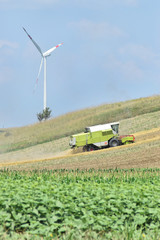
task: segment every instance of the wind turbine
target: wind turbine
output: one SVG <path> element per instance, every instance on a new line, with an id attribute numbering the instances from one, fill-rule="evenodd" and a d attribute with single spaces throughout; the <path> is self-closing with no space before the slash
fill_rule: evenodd
<path id="1" fill-rule="evenodd" d="M 43 62 L 44 62 L 44 111 L 46 108 L 47 104 L 47 100 L 46 85 L 46 58 L 49 57 L 54 50 L 63 44 L 63 43 L 58 44 L 57 46 L 53 47 L 45 52 L 43 53 L 40 47 L 39 46 L 28 33 L 24 27 L 23 29 L 26 33 L 37 49 L 41 55 L 42 57 L 39 70 L 37 78 L 37 81 L 35 82 L 38 82 L 38 80 L 41 70 Z"/>

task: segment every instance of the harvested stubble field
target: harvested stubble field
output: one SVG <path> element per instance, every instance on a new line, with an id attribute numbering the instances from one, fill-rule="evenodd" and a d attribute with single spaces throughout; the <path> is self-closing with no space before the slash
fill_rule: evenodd
<path id="1" fill-rule="evenodd" d="M 110 149 L 102 150 L 86 153 L 70 154 L 62 156 L 50 158 L 50 159 L 45 158 L 42 160 L 32 160 L 15 162 L 2 164 L 0 168 L 6 168 L 16 170 L 29 170 L 40 169 L 38 170 L 47 169 L 49 170 L 54 169 L 91 169 L 89 168 L 99 169 L 122 168 L 120 169 L 129 168 L 143 168 L 143 167 L 147 168 L 160 167 L 160 139 L 158 136 L 159 140 L 154 140 L 148 141 L 144 143 L 135 143 L 134 146 L 132 145 L 123 146 Z"/>
<path id="2" fill-rule="evenodd" d="M 158 124 L 160 125 L 160 111 L 152 113 L 144 114 L 133 118 L 127 119 L 120 121 L 120 134 L 130 134 L 134 133 L 137 141 L 133 144 L 125 146 L 121 146 L 114 148 L 110 148 L 93 152 L 87 153 L 80 153 L 78 148 L 75 152 L 69 148 L 69 138 L 67 137 L 46 143 L 11 152 L 0 154 L 0 168 L 7 167 L 11 169 L 26 169 L 41 169 L 45 168 L 50 169 L 59 169 L 63 168 L 70 169 L 86 169 L 93 168 L 97 169 L 101 168 L 121 168 L 144 167 L 160 167 L 160 128 L 157 128 Z M 139 124 L 142 124 L 140 129 Z"/>

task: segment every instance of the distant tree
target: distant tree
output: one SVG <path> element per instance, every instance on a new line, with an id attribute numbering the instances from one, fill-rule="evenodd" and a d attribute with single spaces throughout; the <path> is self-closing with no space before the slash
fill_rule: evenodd
<path id="1" fill-rule="evenodd" d="M 46 107 L 45 111 L 44 109 L 43 112 L 43 118 L 46 120 L 51 117 L 51 113 L 52 111 L 48 108 L 50 107 Z"/>
<path id="2" fill-rule="evenodd" d="M 51 117 L 51 112 L 52 112 L 49 108 L 48 106 L 47 108 L 42 111 L 43 112 L 37 113 L 37 117 L 40 122 L 43 120 L 46 120 Z"/>
<path id="3" fill-rule="evenodd" d="M 37 117 L 40 123 L 43 119 L 43 113 L 37 113 Z"/>

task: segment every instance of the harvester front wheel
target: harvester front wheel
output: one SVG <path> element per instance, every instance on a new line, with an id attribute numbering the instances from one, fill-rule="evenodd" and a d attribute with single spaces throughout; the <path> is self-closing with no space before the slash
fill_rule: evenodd
<path id="1" fill-rule="evenodd" d="M 94 151 L 95 150 L 93 146 L 91 145 L 88 146 L 88 151 Z"/>
<path id="2" fill-rule="evenodd" d="M 109 145 L 110 147 L 114 147 L 119 146 L 119 141 L 116 139 L 114 138 L 109 141 Z"/>
<path id="3" fill-rule="evenodd" d="M 90 151 L 94 151 L 95 150 L 93 146 L 91 145 L 86 145 L 88 146 L 84 146 L 83 149 L 84 152 Z"/>

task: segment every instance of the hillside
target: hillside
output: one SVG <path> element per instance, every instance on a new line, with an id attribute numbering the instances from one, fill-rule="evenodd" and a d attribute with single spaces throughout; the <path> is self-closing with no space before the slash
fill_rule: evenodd
<path id="1" fill-rule="evenodd" d="M 105 105 L 95 108 L 96 110 L 95 115 L 93 115 L 93 109 L 83 110 L 65 115 L 51 120 L 44 123 L 37 124 L 30 126 L 21 128 L 9 129 L 3 129 L 0 134 L 1 142 L 0 167 L 9 167 L 9 164 L 15 165 L 19 165 L 13 169 L 43 168 L 45 167 L 50 169 L 61 168 L 113 168 L 118 167 L 122 168 L 135 167 L 160 167 L 160 154 L 159 150 L 160 144 L 160 113 L 159 109 L 160 103 L 160 96 L 135 100 L 122 103 L 117 103 L 117 105 L 121 105 L 121 111 L 118 116 L 121 114 L 121 120 L 117 118 L 113 118 L 112 113 L 118 112 L 116 104 Z M 110 115 L 110 121 L 105 121 L 108 122 L 120 120 L 120 134 L 135 134 L 136 138 L 136 143 L 129 146 L 123 146 L 116 148 L 108 149 L 94 152 L 93 155 L 89 153 L 73 154 L 73 153 L 69 146 L 69 136 L 62 137 L 67 134 L 67 130 L 70 126 L 69 117 L 70 115 L 71 121 L 77 119 L 73 125 L 73 129 L 70 133 L 68 129 L 68 135 L 70 135 L 72 131 L 75 132 L 81 131 L 81 124 L 85 126 L 88 125 L 92 125 L 94 118 L 99 116 L 99 121 L 94 120 L 94 124 L 100 123 L 104 123 L 102 116 L 102 109 L 108 109 L 103 115 L 104 116 Z M 124 109 L 130 109 L 126 118 L 122 119 L 126 112 Z M 134 116 L 129 118 L 129 112 L 136 116 Z M 28 162 L 26 166 L 21 165 L 18 164 Z M 84 118 L 88 124 L 84 125 Z M 150 113 L 144 113 L 144 111 L 148 112 L 150 108 Z M 53 140 L 51 138 L 53 132 Z M 23 143 L 21 146 L 22 140 L 23 138 Z M 137 161 L 134 161 L 135 157 Z"/>
<path id="2" fill-rule="evenodd" d="M 160 110 L 159 112 L 151 113 L 146 114 L 129 119 L 120 121 L 120 131 L 127 131 L 127 127 L 129 131 L 137 129 L 137 126 L 141 125 L 142 127 L 140 133 L 139 131 L 134 133 L 136 140 L 134 144 L 123 146 L 119 146 L 115 148 L 108 148 L 103 150 L 83 153 L 78 149 L 74 151 L 70 149 L 68 144 L 69 138 L 64 138 L 47 143 L 34 146 L 22 150 L 1 154 L 0 157 L 0 167 L 11 167 L 11 169 L 41 169 L 45 168 L 50 169 L 59 169 L 64 168 L 69 169 L 108 168 L 123 168 L 156 167 L 160 167 L 160 128 L 153 128 L 149 130 L 143 130 L 150 127 L 155 123 L 153 120 L 160 119 Z"/>
<path id="3" fill-rule="evenodd" d="M 45 122 L 39 123 L 32 125 L 18 128 L 0 129 L 0 154 L 9 152 L 16 151 L 40 144 L 46 143 L 66 137 L 70 136 L 71 134 L 81 132 L 85 127 L 90 125 L 101 124 L 110 122 L 123 120 L 121 127 L 121 133 L 128 133 L 140 131 L 145 129 L 149 129 L 160 126 L 159 118 L 154 115 L 156 112 L 158 117 L 160 109 L 160 96 L 153 96 L 151 97 L 143 98 L 122 102 L 110 104 L 106 104 L 99 106 L 86 109 L 74 112 L 58 117 L 52 119 Z M 126 119 L 135 118 L 135 123 L 130 124 L 132 123 Z M 136 116 L 142 116 L 140 121 L 136 122 Z M 146 115 L 147 120 L 143 118 L 143 115 L 149 113 L 152 115 Z"/>

